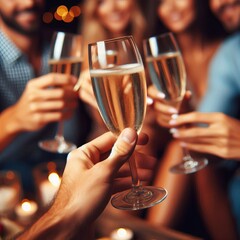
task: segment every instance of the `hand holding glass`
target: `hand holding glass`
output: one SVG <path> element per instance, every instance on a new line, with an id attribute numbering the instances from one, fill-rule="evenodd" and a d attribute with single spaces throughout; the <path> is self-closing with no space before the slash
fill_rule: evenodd
<path id="1" fill-rule="evenodd" d="M 144 51 L 149 72 L 152 81 L 160 93 L 161 92 L 164 96 L 164 102 L 168 105 L 173 107 L 179 110 L 181 103 L 186 91 L 186 73 L 184 64 L 181 53 L 178 46 L 176 41 L 172 33 L 166 33 L 159 36 L 152 37 L 144 41 Z M 183 162 L 169 169 L 173 172 L 186 174 L 195 172 L 203 168 L 208 164 L 208 160 L 204 158 L 193 159 L 187 149 L 183 148 L 184 155 Z"/>
<path id="2" fill-rule="evenodd" d="M 124 128 L 129 127 L 135 129 L 138 133 L 141 129 L 146 111 L 146 83 L 144 69 L 140 54 L 132 37 L 128 36 L 125 37 L 112 39 L 89 44 L 89 60 L 90 74 L 95 95 L 101 115 L 106 125 L 111 132 L 118 136 Z M 166 190 L 162 188 L 157 188 L 149 186 L 145 187 L 141 186 L 137 172 L 133 153 L 133 155 L 129 161 L 130 168 L 132 175 L 132 189 L 114 195 L 111 201 L 112 205 L 118 209 L 133 210 L 141 209 L 153 206 L 166 198 L 167 194 Z"/>
<path id="3" fill-rule="evenodd" d="M 82 51 L 83 46 L 82 43 L 82 35 L 60 32 L 56 32 L 53 37 L 51 46 L 49 63 L 51 72 L 62 73 L 72 75 L 79 78 L 81 68 L 82 58 L 83 60 Z M 59 122 L 57 131 L 56 135 L 54 139 L 46 140 L 39 142 L 39 146 L 43 149 L 51 152 L 66 153 L 71 151 L 76 148 L 76 145 L 72 143 L 65 140 L 63 134 L 63 122 Z"/>

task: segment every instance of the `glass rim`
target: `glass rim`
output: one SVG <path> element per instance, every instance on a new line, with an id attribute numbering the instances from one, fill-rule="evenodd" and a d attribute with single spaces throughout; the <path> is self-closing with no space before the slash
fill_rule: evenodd
<path id="1" fill-rule="evenodd" d="M 89 43 L 88 42 L 88 46 L 92 46 L 95 45 L 100 42 L 109 43 L 116 41 L 118 41 L 122 39 L 130 39 L 134 41 L 134 39 L 132 35 L 124 35 L 126 36 L 121 36 L 119 37 L 106 39 L 93 42 Z"/>
<path id="2" fill-rule="evenodd" d="M 150 39 L 154 39 L 154 38 L 158 39 L 166 36 L 174 36 L 173 32 L 167 32 L 157 35 L 152 36 L 143 40 L 143 42 L 146 42 L 150 40 Z"/>

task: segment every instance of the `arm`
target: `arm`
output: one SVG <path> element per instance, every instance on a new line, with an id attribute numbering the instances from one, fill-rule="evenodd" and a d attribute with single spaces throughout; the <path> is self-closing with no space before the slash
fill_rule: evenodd
<path id="1" fill-rule="evenodd" d="M 21 97 L 17 103 L 1 112 L 0 117 L 0 126 L 3 126 L 0 132 L 0 151 L 13 141 L 16 136 L 25 131 L 36 131 L 42 128 L 51 122 L 55 122 L 64 119 L 69 118 L 71 115 L 73 110 L 76 106 L 77 95 L 73 90 L 74 83 L 76 82 L 75 78 L 61 74 L 49 74 L 29 81 Z"/>
<path id="2" fill-rule="evenodd" d="M 184 129 L 182 127 L 174 136 L 178 138 L 190 149 L 213 154 L 225 158 L 240 159 L 239 149 L 240 143 L 240 139 L 237 133 L 240 128 L 240 122 L 237 120 L 227 116 L 239 117 L 239 101 L 237 100 L 240 96 L 240 84 L 239 80 L 240 68 L 240 63 L 238 53 L 240 49 L 239 40 L 240 35 L 236 35 L 236 37 L 231 38 L 224 44 L 222 46 L 215 57 L 210 68 L 209 85 L 205 96 L 198 110 L 207 114 L 199 113 L 195 113 L 179 116 L 174 124 L 173 120 L 171 126 L 174 127 L 186 124 L 193 124 L 193 127 Z M 197 127 L 197 123 L 206 123 L 205 127 Z M 215 112 L 222 112 L 223 114 Z"/>
<path id="3" fill-rule="evenodd" d="M 69 154 L 60 189 L 52 206 L 49 211 L 36 222 L 31 228 L 21 235 L 18 239 L 45 239 L 49 238 L 60 239 L 90 239 L 89 232 L 90 234 L 94 222 L 104 209 L 114 191 L 125 189 L 131 185 L 131 179 L 124 164 L 131 155 L 135 147 L 137 139 L 137 135 L 135 131 L 131 129 L 125 129 L 117 139 L 109 132 L 73 151 Z M 148 171 L 139 171 L 139 178 L 149 180 L 152 172 L 149 168 L 154 161 L 146 156 L 141 156 L 137 165 Z M 146 141 L 145 136 L 140 136 L 139 143 L 144 145 Z M 149 160 L 150 165 L 146 164 Z"/>

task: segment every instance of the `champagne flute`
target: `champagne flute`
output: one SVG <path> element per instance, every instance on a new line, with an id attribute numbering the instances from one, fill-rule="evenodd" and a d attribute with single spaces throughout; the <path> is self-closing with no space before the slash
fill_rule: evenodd
<path id="1" fill-rule="evenodd" d="M 164 101 L 167 105 L 174 107 L 179 110 L 182 101 L 186 91 L 186 73 L 185 66 L 183 61 L 182 56 L 176 41 L 172 33 L 165 33 L 158 36 L 151 37 L 148 39 L 144 40 L 144 51 L 149 72 L 152 81 L 158 90 L 160 92 L 165 96 Z M 193 158 L 187 149 L 183 147 L 183 162 L 175 166 L 171 167 L 170 171 L 176 173 L 187 174 L 195 172 L 203 168 L 208 164 L 208 160 L 204 158 L 197 157 Z"/>
<path id="2" fill-rule="evenodd" d="M 72 75 L 79 78 L 83 56 L 82 50 L 83 46 L 82 41 L 82 36 L 77 34 L 68 33 L 60 32 L 55 32 L 53 36 L 51 45 L 50 54 L 49 64 L 51 72 L 62 73 Z M 64 124 L 62 120 L 58 124 L 57 132 L 54 139 L 50 139 L 41 141 L 39 143 L 39 147 L 47 151 L 59 153 L 67 153 L 71 151 L 76 148 L 75 144 L 65 140 L 63 134 Z"/>
<path id="3" fill-rule="evenodd" d="M 146 99 L 147 95 L 145 74 L 141 56 L 131 35 L 119 38 L 111 39 L 90 44 L 88 48 L 89 54 L 89 66 L 93 89 L 98 105 L 100 113 L 108 129 L 114 134 L 118 136 L 124 128 L 129 127 L 134 129 L 139 133 L 141 129 L 146 110 Z M 167 195 L 167 191 L 162 188 L 158 188 L 151 186 L 142 186 L 138 178 L 134 155 L 134 153 L 129 162 L 132 178 L 132 189 L 117 194 L 112 197 L 111 202 L 114 207 L 125 210 L 135 210 L 142 209 L 156 205 L 165 199 Z"/>

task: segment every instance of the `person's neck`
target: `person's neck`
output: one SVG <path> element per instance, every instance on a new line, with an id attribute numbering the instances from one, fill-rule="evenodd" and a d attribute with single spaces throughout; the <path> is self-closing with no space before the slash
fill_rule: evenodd
<path id="1" fill-rule="evenodd" d="M 121 37 L 127 35 L 125 32 L 114 32 L 116 33 L 111 33 L 110 36 L 112 38 L 116 38 Z"/>
<path id="2" fill-rule="evenodd" d="M 186 62 L 191 62 L 194 60 L 200 62 L 204 62 L 210 57 L 211 57 L 214 52 L 221 42 L 223 40 L 219 38 L 213 41 L 205 39 L 204 38 L 201 34 L 201 33 L 196 31 L 195 33 L 191 32 L 188 32 L 177 34 L 176 37 L 182 53 L 183 57 L 184 58 Z"/>
<path id="3" fill-rule="evenodd" d="M 189 32 L 185 32 L 177 34 L 176 33 L 176 37 L 179 45 L 182 51 L 188 50 L 189 48 L 190 45 L 191 47 L 192 48 L 202 48 L 204 44 L 203 38 L 202 38 L 201 34 L 197 32 L 193 33 Z"/>

